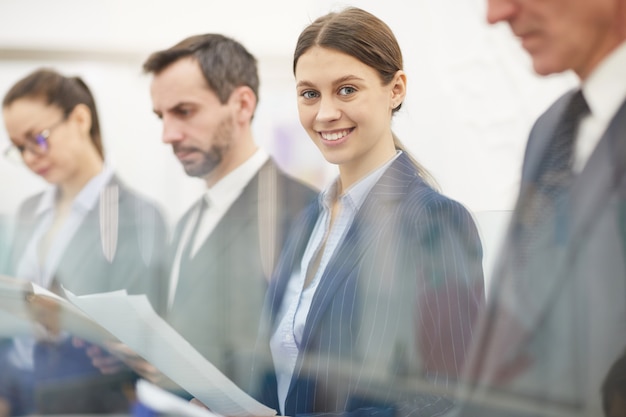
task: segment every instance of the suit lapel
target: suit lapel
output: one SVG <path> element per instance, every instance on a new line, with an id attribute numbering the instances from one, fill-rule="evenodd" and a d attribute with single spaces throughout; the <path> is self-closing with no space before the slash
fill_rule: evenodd
<path id="1" fill-rule="evenodd" d="M 209 236 L 203 241 L 195 254 L 191 258 L 183 259 L 186 252 L 180 245 L 191 245 L 190 239 L 194 236 L 193 226 L 197 218 L 198 206 L 202 203 L 199 199 L 185 214 L 177 227 L 170 253 L 170 265 L 169 274 L 171 275 L 173 268 L 178 268 L 179 278 L 174 290 L 172 307 L 167 310 L 171 312 L 177 308 L 176 306 L 186 302 L 184 298 L 201 282 L 206 280 L 207 276 L 217 272 L 209 268 L 221 265 L 220 260 L 225 252 L 239 250 L 232 247 L 233 242 L 247 225 L 256 218 L 257 178 L 255 176 L 217 224 Z M 182 249 L 181 255 L 178 264 L 175 263 L 176 254 Z"/>
<path id="2" fill-rule="evenodd" d="M 299 364 L 302 365 L 303 353 L 307 351 L 308 344 L 318 328 L 320 321 L 336 294 L 337 290 L 361 262 L 368 247 L 372 245 L 380 234 L 389 223 L 389 214 L 394 212 L 385 206 L 396 205 L 406 194 L 407 188 L 418 176 L 415 168 L 406 155 L 402 153 L 390 166 L 369 193 L 357 214 L 344 239 L 333 255 L 323 273 L 318 287 L 313 297 L 303 334 L 301 343 Z M 295 370 L 293 378 L 296 378 L 299 370 Z M 385 217 L 379 214 L 385 212 Z M 292 379 L 292 390 L 294 380 Z"/>
<path id="3" fill-rule="evenodd" d="M 554 105 L 551 113 L 541 117 L 531 133 L 525 156 L 519 195 L 506 234 L 506 238 L 500 251 L 501 256 L 494 269 L 494 276 L 500 277 L 492 283 L 491 293 L 496 294 L 499 305 L 491 304 L 488 316 L 481 331 L 490 332 L 492 322 L 498 318 L 501 305 L 506 309 L 511 310 L 513 315 L 523 314 L 525 323 L 528 316 L 534 317 L 531 321 L 536 320 L 538 309 L 519 308 L 517 301 L 522 293 L 521 298 L 537 306 L 535 295 L 540 292 L 535 282 L 531 283 L 527 282 L 528 274 L 521 276 L 515 265 L 520 250 L 519 243 L 519 233 L 524 227 L 526 213 L 534 199 L 537 190 L 538 174 L 539 167 L 565 109 L 565 105 L 571 98 L 573 92 L 563 96 Z M 532 290 L 532 299 L 519 288 L 520 284 Z M 506 336 L 512 340 L 516 340 L 528 336 L 517 333 Z M 536 280 L 539 286 L 546 285 L 546 280 Z M 546 269 L 538 272 L 543 276 L 548 275 Z M 555 262 L 550 262 L 550 267 L 554 266 Z M 476 352 L 480 357 L 483 352 Z M 545 303 L 542 299 L 541 304 Z"/>
<path id="4" fill-rule="evenodd" d="M 379 232 L 379 224 L 368 224 L 364 226 L 359 218 L 363 210 L 367 211 L 367 207 L 363 206 L 345 236 L 343 241 L 332 256 L 321 278 L 312 300 L 302 337 L 301 350 L 306 351 L 309 341 L 329 305 L 332 301 L 339 287 L 347 278 L 359 263 L 368 246 L 372 244 L 372 237 Z"/>
<path id="5" fill-rule="evenodd" d="M 572 185 L 568 229 L 567 245 L 551 253 L 551 261 L 543 271 L 536 271 L 543 279 L 533 280 L 532 303 L 536 308 L 525 308 L 523 314 L 528 332 L 523 335 L 510 335 L 511 338 L 523 338 L 517 344 L 518 348 L 512 358 L 524 352 L 525 345 L 532 340 L 532 334 L 541 328 L 540 324 L 553 304 L 554 299 L 559 293 L 559 286 L 570 276 L 581 246 L 586 241 L 586 237 L 595 224 L 594 220 L 599 218 L 603 210 L 608 208 L 611 200 L 611 195 L 615 193 L 619 182 L 625 176 L 626 155 L 626 101 L 621 107 L 595 149 L 584 169 Z M 511 295 L 516 298 L 515 294 L 509 294 L 514 283 L 509 281 L 528 278 L 529 273 L 518 277 L 511 268 L 511 260 L 507 259 L 501 265 L 499 275 L 505 277 L 498 288 L 499 300 L 506 303 Z M 502 253 L 511 253 L 515 248 L 511 234 Z M 492 311 L 491 320 L 495 320 L 498 316 L 497 311 Z M 520 193 L 521 198 L 532 198 L 531 194 Z M 515 212 L 519 211 L 519 202 Z M 513 233 L 514 227 L 508 232 Z"/>
<path id="6" fill-rule="evenodd" d="M 565 112 L 570 101 L 575 93 L 575 89 L 562 96 L 554 105 L 551 116 L 539 120 L 533 131 L 538 130 L 545 132 L 536 138 L 540 141 L 533 144 L 533 153 L 526 155 L 524 159 L 525 169 L 523 174 L 522 183 L 536 183 L 539 172 L 539 168 L 546 152 L 551 143 L 554 139 L 559 123 L 565 116 Z"/>
<path id="7" fill-rule="evenodd" d="M 257 219 L 258 194 L 257 190 L 258 186 L 258 175 L 256 175 L 244 189 L 242 193 L 231 206 L 202 245 L 198 253 L 210 254 L 217 259 L 223 251 L 230 250 L 231 242 L 241 235 L 241 230 Z"/>
<path id="8" fill-rule="evenodd" d="M 571 275 L 571 270 L 579 253 L 580 248 L 584 243 L 594 225 L 594 221 L 600 217 L 603 210 L 609 207 L 612 195 L 616 192 L 619 182 L 624 177 L 626 162 L 626 101 L 616 115 L 594 151 L 584 169 L 573 184 L 571 197 L 570 232 L 566 249 L 558 254 L 555 261 L 556 269 L 555 278 L 546 280 L 547 286 L 545 291 L 538 291 L 540 309 L 535 317 L 531 317 L 531 329 L 537 329 L 537 322 L 544 316 L 554 297 L 557 293 L 558 284 Z"/>
<path id="9" fill-rule="evenodd" d="M 288 283 L 294 270 L 299 267 L 298 263 L 300 263 L 318 217 L 320 212 L 320 205 L 317 203 L 313 203 L 305 210 L 299 219 L 295 222 L 289 235 L 289 239 L 285 242 L 284 249 L 276 269 L 275 278 L 271 280 L 267 295 L 268 297 L 267 303 L 271 309 L 270 314 L 274 325 L 278 324 L 276 321 Z"/>
<path id="10" fill-rule="evenodd" d="M 615 192 L 624 176 L 626 167 L 626 102 L 624 102 L 593 153 L 573 189 L 572 235 L 575 242 L 578 242 L 588 229 L 592 220 L 597 217 L 598 213 L 608 202 L 610 195 Z"/>
<path id="11" fill-rule="evenodd" d="M 524 169 L 521 180 L 519 195 L 515 207 L 510 229 L 509 228 L 507 243 L 515 240 L 516 225 L 524 223 L 524 216 L 529 206 L 535 199 L 535 193 L 537 190 L 537 184 L 539 180 L 539 168 L 551 143 L 554 139 L 559 122 L 563 118 L 567 105 L 570 101 L 574 91 L 563 96 L 554 104 L 549 117 L 546 115 L 539 119 L 530 136 L 527 153 L 524 157 Z M 535 133 L 539 131 L 543 133 Z"/>

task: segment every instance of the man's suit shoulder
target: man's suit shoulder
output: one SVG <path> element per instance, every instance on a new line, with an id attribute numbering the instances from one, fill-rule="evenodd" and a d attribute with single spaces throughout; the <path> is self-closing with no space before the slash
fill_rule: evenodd
<path id="1" fill-rule="evenodd" d="M 271 193 L 275 195 L 277 207 L 290 218 L 295 216 L 317 198 L 318 191 L 308 185 L 285 172 L 271 159 L 261 168 L 257 176 L 260 184 L 266 183 L 267 178 L 275 177 L 275 190 Z"/>
<path id="2" fill-rule="evenodd" d="M 284 192 L 285 198 L 302 198 L 302 201 L 307 203 L 313 200 L 319 192 L 312 187 L 282 171 L 281 169 L 277 169 L 277 173 L 279 184 Z M 289 203 L 289 199 L 285 201 Z"/>
<path id="3" fill-rule="evenodd" d="M 270 158 L 254 176 L 244 189 L 241 194 L 233 204 L 241 204 L 250 199 L 242 196 L 248 196 L 253 195 L 259 192 L 257 187 L 265 187 L 268 189 L 260 192 L 275 196 L 276 200 L 276 206 L 289 213 L 298 213 L 312 201 L 317 197 L 317 190 L 286 173 Z M 190 218 L 199 203 L 199 198 L 186 210 L 176 223 L 174 235 L 175 242 L 182 232 L 184 226 Z"/>
<path id="4" fill-rule="evenodd" d="M 576 89 L 571 89 L 564 93 L 553 102 L 541 115 L 537 120 L 534 125 L 542 127 L 541 126 L 549 121 L 556 119 L 558 120 L 562 115 L 566 108 L 568 103 L 579 88 L 574 88 Z"/>

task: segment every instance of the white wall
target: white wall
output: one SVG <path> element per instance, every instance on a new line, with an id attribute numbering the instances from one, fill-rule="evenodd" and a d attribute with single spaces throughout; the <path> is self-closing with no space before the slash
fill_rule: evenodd
<path id="1" fill-rule="evenodd" d="M 236 0 L 232 1 L 191 0 L 0 0 L 0 96 L 25 73 L 43 64 L 83 76 L 94 91 L 101 116 L 107 154 L 125 181 L 157 200 L 173 221 L 199 193 L 202 183 L 186 177 L 168 148 L 160 143 L 160 124 L 151 111 L 148 90 L 149 78 L 141 74 L 140 65 L 151 51 L 166 48 L 188 35 L 218 31 L 242 41 L 259 60 L 262 80 L 261 99 L 254 127 L 257 141 L 271 152 L 285 169 L 321 187 L 334 175 L 334 169 L 325 164 L 298 124 L 290 56 L 301 28 L 321 14 L 350 4 L 367 9 L 385 20 L 394 31 L 403 49 L 409 81 L 409 96 L 395 122 L 395 131 L 417 158 L 434 173 L 445 193 L 459 200 L 483 218 L 502 218 L 501 211 L 511 209 L 518 183 L 522 153 L 531 123 L 553 99 L 576 82 L 571 74 L 541 79 L 533 75 L 529 60 L 505 26 L 488 27 L 484 20 L 485 0 L 368 0 L 339 2 L 327 0 Z M 0 163 L 0 214 L 12 213 L 23 198 L 44 185 L 20 167 L 10 166 L 4 159 Z M 6 133 L 0 128 L 0 147 L 7 143 Z M 497 236 L 490 227 L 486 235 Z M 491 242 L 486 247 L 491 259 Z"/>

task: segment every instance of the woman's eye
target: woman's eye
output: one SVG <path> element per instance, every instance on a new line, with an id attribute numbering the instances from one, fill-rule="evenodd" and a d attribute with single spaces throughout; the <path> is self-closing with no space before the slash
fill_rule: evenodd
<path id="1" fill-rule="evenodd" d="M 318 97 L 318 93 L 314 91 L 308 90 L 301 93 L 301 94 L 304 98 L 309 99 L 317 98 Z"/>
<path id="2" fill-rule="evenodd" d="M 344 86 L 339 89 L 339 94 L 342 95 L 348 95 L 352 94 L 357 91 L 356 90 L 354 87 L 348 86 Z"/>

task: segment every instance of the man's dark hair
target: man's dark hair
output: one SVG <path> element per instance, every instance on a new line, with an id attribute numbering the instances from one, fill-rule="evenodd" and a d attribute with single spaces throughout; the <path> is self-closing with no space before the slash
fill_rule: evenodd
<path id="1" fill-rule="evenodd" d="M 235 40 L 219 34 L 204 34 L 188 37 L 170 48 L 152 53 L 143 65 L 143 69 L 145 73 L 157 74 L 173 63 L 183 58 L 190 57 L 194 58 L 198 61 L 205 79 L 210 89 L 215 92 L 222 104 L 226 103 L 234 89 L 241 86 L 247 86 L 253 90 L 258 103 L 259 97 L 259 81 L 257 67 L 257 62 L 254 56 L 247 51 L 245 47 Z"/>

